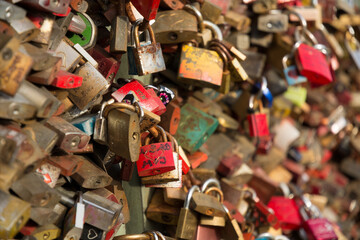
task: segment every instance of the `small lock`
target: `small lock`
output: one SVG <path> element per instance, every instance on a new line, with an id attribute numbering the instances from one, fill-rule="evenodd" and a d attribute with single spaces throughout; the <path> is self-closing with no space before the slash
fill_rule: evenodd
<path id="1" fill-rule="evenodd" d="M 267 117 L 265 113 L 255 113 L 254 108 L 254 103 L 255 97 L 253 94 L 250 98 L 249 103 L 249 114 L 247 118 L 249 125 L 249 130 L 250 136 L 254 137 L 265 136 L 269 135 L 269 130 L 267 121 Z M 261 105 L 261 99 L 259 102 L 260 102 Z"/>

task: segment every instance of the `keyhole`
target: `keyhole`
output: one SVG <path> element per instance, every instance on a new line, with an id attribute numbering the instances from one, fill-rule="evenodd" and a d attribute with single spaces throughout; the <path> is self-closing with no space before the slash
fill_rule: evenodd
<path id="1" fill-rule="evenodd" d="M 168 35 L 168 38 L 173 41 L 177 40 L 178 38 L 178 34 L 174 32 L 170 32 Z"/>
<path id="2" fill-rule="evenodd" d="M 12 15 L 12 10 L 11 6 L 8 6 L 5 10 L 5 18 L 10 18 Z"/>
<path id="3" fill-rule="evenodd" d="M 5 49 L 2 55 L 2 58 L 6 61 L 10 59 L 11 59 L 11 58 L 13 55 L 13 53 L 11 49 L 10 48 L 6 48 L 8 49 Z"/>

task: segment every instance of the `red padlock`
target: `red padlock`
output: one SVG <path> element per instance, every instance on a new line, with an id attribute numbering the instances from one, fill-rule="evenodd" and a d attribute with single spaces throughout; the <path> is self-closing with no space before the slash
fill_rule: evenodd
<path id="1" fill-rule="evenodd" d="M 323 85 L 331 83 L 333 81 L 333 77 L 328 63 L 326 58 L 323 53 L 313 47 L 303 43 L 298 43 L 296 54 L 296 63 L 298 68 L 301 75 L 307 77 L 308 81 L 314 84 L 319 85 Z"/>
<path id="2" fill-rule="evenodd" d="M 161 100 L 157 95 L 155 91 L 153 90 L 155 89 L 149 88 L 147 90 L 153 98 L 156 103 L 158 104 L 158 108 L 153 111 L 153 113 L 158 114 L 156 115 L 161 115 L 166 112 L 166 107 Z"/>
<path id="3" fill-rule="evenodd" d="M 158 106 L 158 105 L 154 99 L 151 95 L 139 82 L 134 79 L 132 81 L 126 84 L 122 87 L 120 88 L 111 95 L 117 102 L 125 102 L 131 104 L 135 102 L 139 102 L 140 106 L 144 108 L 149 111 L 153 112 L 157 110 Z"/>
<path id="4" fill-rule="evenodd" d="M 160 4 L 160 0 L 131 0 L 132 3 L 139 13 L 143 16 L 145 20 L 149 21 L 155 19 Z"/>
<path id="5" fill-rule="evenodd" d="M 82 85 L 83 79 L 82 77 L 62 70 L 59 70 L 56 75 L 54 79 L 51 84 L 53 86 L 60 88 L 67 89 L 71 89 L 79 87 Z"/>
<path id="6" fill-rule="evenodd" d="M 112 82 L 116 75 L 118 71 L 120 66 L 120 62 L 115 60 L 111 55 L 102 48 L 97 45 L 89 51 L 89 53 L 98 63 L 98 71 L 110 82 Z"/>
<path id="7" fill-rule="evenodd" d="M 259 103 L 260 113 L 255 113 L 254 107 L 254 103 L 255 97 L 253 94 L 250 98 L 249 103 L 249 107 L 248 112 L 249 110 L 249 114 L 247 117 L 248 122 L 249 126 L 249 132 L 250 136 L 254 137 L 267 136 L 269 135 L 269 131 L 267 119 L 267 115 L 265 113 L 261 113 L 262 109 L 262 104 L 260 99 Z"/>
<path id="8" fill-rule="evenodd" d="M 301 226 L 301 218 L 298 207 L 294 199 L 290 199 L 282 196 L 273 196 L 270 200 L 267 206 L 272 209 L 274 210 L 275 215 L 280 223 L 281 229 L 284 230 L 295 230 L 300 228 Z"/>
<path id="9" fill-rule="evenodd" d="M 140 149 L 140 153 L 139 160 L 135 163 L 137 164 L 138 174 L 140 177 L 157 175 L 163 173 L 171 171 L 175 169 L 175 164 L 173 156 L 173 151 L 172 142 L 168 142 L 165 132 L 161 134 L 163 142 L 153 143 L 150 144 L 150 134 L 145 140 L 145 144 Z"/>

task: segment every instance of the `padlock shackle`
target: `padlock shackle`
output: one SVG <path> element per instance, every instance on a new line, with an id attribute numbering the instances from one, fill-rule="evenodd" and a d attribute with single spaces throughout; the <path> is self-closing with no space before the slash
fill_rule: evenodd
<path id="1" fill-rule="evenodd" d="M 138 50 L 140 48 L 139 31 L 139 26 L 141 22 L 138 22 L 137 20 L 136 25 L 134 29 L 134 40 L 135 46 Z M 150 39 L 152 44 L 156 44 L 156 41 L 154 33 L 152 28 L 150 24 L 149 24 L 147 28 L 146 29 L 148 32 L 150 36 Z"/>
<path id="2" fill-rule="evenodd" d="M 295 34 L 295 40 L 298 41 L 304 41 L 301 38 L 301 34 L 306 42 L 306 39 L 310 40 L 312 46 L 319 44 L 318 41 L 315 36 L 311 33 L 311 31 L 306 28 L 305 28 L 298 26 L 295 29 L 294 36 Z"/>
<path id="3" fill-rule="evenodd" d="M 213 186 L 208 188 L 207 188 L 204 193 L 207 194 L 211 193 L 212 192 L 216 192 L 218 194 L 219 198 L 219 202 L 222 203 L 224 202 L 224 197 L 223 193 L 220 188 Z"/>
<path id="4" fill-rule="evenodd" d="M 205 28 L 206 28 L 210 29 L 212 33 L 213 37 L 213 38 L 217 39 L 221 41 L 223 40 L 223 35 L 220 28 L 215 24 L 209 21 L 205 20 L 203 21 Z"/>
<path id="5" fill-rule="evenodd" d="M 168 132 L 166 132 L 167 138 L 170 139 L 173 144 L 173 151 L 176 151 L 174 152 L 179 153 L 179 146 L 177 140 Z"/>
<path id="6" fill-rule="evenodd" d="M 209 43 L 209 47 L 216 47 L 220 48 L 223 53 L 226 54 L 228 61 L 232 61 L 234 58 L 224 44 L 223 45 L 220 41 L 216 40 L 211 40 Z"/>
<path id="7" fill-rule="evenodd" d="M 282 59 L 282 64 L 284 69 L 288 68 L 288 60 L 289 60 L 291 56 L 290 52 L 289 54 L 284 55 Z"/>
<path id="8" fill-rule="evenodd" d="M 288 9 L 285 13 L 289 16 L 292 15 L 296 16 L 300 21 L 301 26 L 305 29 L 307 29 L 307 22 L 306 20 L 302 15 L 295 11 L 289 10 Z"/>
<path id="9" fill-rule="evenodd" d="M 221 59 L 222 59 L 223 63 L 223 72 L 227 71 L 228 69 L 228 59 L 225 53 L 226 52 L 223 52 L 221 48 L 217 46 L 210 46 L 210 48 L 209 49 L 217 52 Z"/>
<path id="10" fill-rule="evenodd" d="M 201 188 L 201 192 L 205 192 L 205 191 L 208 187 L 212 185 L 218 187 L 221 191 L 221 188 L 219 180 L 214 178 L 210 178 L 204 182 Z"/>
<path id="11" fill-rule="evenodd" d="M 151 85 L 145 85 L 144 88 L 147 89 L 153 89 L 158 92 L 159 92 L 159 88 L 155 86 L 150 84 Z"/>
<path id="12" fill-rule="evenodd" d="M 201 192 L 201 191 L 199 187 L 200 186 L 195 185 L 193 186 L 189 189 L 188 193 L 184 202 L 184 207 L 185 209 L 189 209 L 191 199 L 195 191 L 200 192 Z"/>
<path id="13" fill-rule="evenodd" d="M 200 34 L 201 33 L 203 33 L 205 29 L 205 26 L 203 17 L 201 13 L 195 6 L 188 4 L 186 4 L 183 9 L 187 11 L 192 13 L 196 18 L 198 22 L 198 26 Z"/>
<path id="14" fill-rule="evenodd" d="M 140 234 L 124 235 L 115 237 L 113 240 L 151 240 L 151 236 L 147 234 L 143 233 L 144 234 Z"/>
<path id="15" fill-rule="evenodd" d="M 158 231 L 154 231 L 157 236 L 158 234 L 158 237 L 162 240 L 166 240 L 165 236 L 160 232 Z"/>
<path id="16" fill-rule="evenodd" d="M 106 118 L 111 110 L 118 108 L 123 109 L 127 109 L 129 110 L 137 113 L 139 117 L 139 121 L 143 119 L 144 115 L 144 112 L 142 108 L 137 101 L 136 103 L 135 101 L 134 105 L 132 105 L 125 103 L 121 102 L 117 102 L 115 103 L 114 103 L 106 105 L 103 112 L 103 116 Z M 134 106 L 135 105 L 137 106 Z"/>
<path id="17" fill-rule="evenodd" d="M 222 205 L 222 206 L 227 215 L 227 216 L 230 222 L 231 221 L 233 220 L 233 217 L 232 217 L 230 212 L 228 208 L 223 204 Z"/>
<path id="18" fill-rule="evenodd" d="M 149 238 L 152 240 L 159 240 L 158 235 L 153 231 L 152 231 L 143 232 L 146 234 L 151 237 Z"/>

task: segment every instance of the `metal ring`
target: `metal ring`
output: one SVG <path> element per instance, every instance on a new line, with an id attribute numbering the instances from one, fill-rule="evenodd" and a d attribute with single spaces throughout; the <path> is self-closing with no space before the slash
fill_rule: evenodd
<path id="1" fill-rule="evenodd" d="M 147 89 L 153 89 L 157 91 L 158 92 L 159 92 L 159 88 L 155 86 L 151 85 L 145 85 L 144 88 Z"/>
<path id="2" fill-rule="evenodd" d="M 184 202 L 184 207 L 185 209 L 189 209 L 190 201 L 195 191 L 200 192 L 201 192 L 199 186 L 195 185 L 193 186 L 192 186 L 188 192 L 187 196 Z"/>
<path id="3" fill-rule="evenodd" d="M 306 20 L 302 15 L 295 11 L 289 10 L 286 12 L 289 17 L 292 14 L 296 16 L 300 21 L 301 26 L 305 28 L 307 28 L 307 24 Z"/>
<path id="4" fill-rule="evenodd" d="M 166 240 L 165 236 L 160 232 L 159 231 L 155 231 L 155 232 L 161 239 L 162 240 Z"/>

